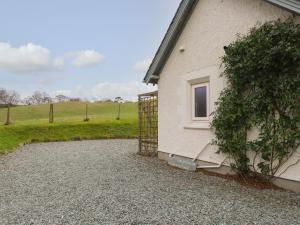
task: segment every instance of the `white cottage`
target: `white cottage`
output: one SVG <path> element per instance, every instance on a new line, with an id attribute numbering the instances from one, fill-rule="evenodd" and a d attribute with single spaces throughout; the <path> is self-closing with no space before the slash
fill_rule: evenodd
<path id="1" fill-rule="evenodd" d="M 223 47 L 228 45 L 236 39 L 236 34 L 247 34 L 249 29 L 258 23 L 283 18 L 293 17 L 300 22 L 300 1 L 296 0 L 183 0 L 163 40 L 145 77 L 144 82 L 158 85 L 158 154 L 160 159 L 167 160 L 170 164 L 177 165 L 181 163 L 181 167 L 189 167 L 185 164 L 188 160 L 195 159 L 198 167 L 205 168 L 214 172 L 226 174 L 232 172 L 229 167 L 230 163 L 224 155 L 216 154 L 217 148 L 209 144 L 213 137 L 213 132 L 210 128 L 211 119 L 210 114 L 215 108 L 215 102 L 225 85 L 224 81 L 220 76 L 222 70 L 220 66 L 221 62 L 220 57 L 224 55 Z M 279 178 L 275 181 L 277 185 L 300 193 L 300 165 L 298 152 L 278 173 Z M 203 106 L 196 111 L 194 104 L 196 100 Z M 286 170 L 287 166 L 294 165 Z"/>

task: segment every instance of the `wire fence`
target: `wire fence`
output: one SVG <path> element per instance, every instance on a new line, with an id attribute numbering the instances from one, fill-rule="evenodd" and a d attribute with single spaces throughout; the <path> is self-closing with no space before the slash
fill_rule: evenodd
<path id="1" fill-rule="evenodd" d="M 124 103 L 116 103 L 112 102 L 106 103 L 103 102 L 99 103 L 77 102 L 66 102 L 64 103 L 59 103 L 38 105 L 20 106 L 12 106 L 8 107 L 2 106 L 0 109 L 0 122 L 2 125 L 21 124 L 52 123 L 75 122 L 95 122 L 99 121 L 116 120 L 138 120 L 138 107 L 137 103 L 132 102 Z"/>

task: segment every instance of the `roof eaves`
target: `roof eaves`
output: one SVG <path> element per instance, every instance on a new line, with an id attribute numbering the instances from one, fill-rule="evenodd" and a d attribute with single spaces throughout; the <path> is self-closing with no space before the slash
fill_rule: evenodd
<path id="1" fill-rule="evenodd" d="M 180 5 L 172 21 L 156 54 L 148 70 L 144 79 L 144 83 L 151 83 L 156 84 L 159 78 L 159 75 L 163 68 L 169 56 L 172 51 L 174 46 L 178 39 L 188 19 L 192 13 L 191 12 L 194 8 L 199 0 L 183 0 Z"/>
<path id="2" fill-rule="evenodd" d="M 298 0 L 265 0 L 268 2 L 274 5 L 278 6 L 287 10 L 295 14 L 300 15 L 300 1 Z"/>
<path id="3" fill-rule="evenodd" d="M 192 12 L 199 0 L 182 0 L 176 13 L 159 48 L 144 78 L 144 83 L 151 83 L 155 84 L 158 82 L 160 73 L 164 67 L 165 64 L 174 47 L 188 20 L 192 13 Z M 265 0 L 265 1 L 282 8 L 291 12 L 296 15 L 300 15 L 300 0 Z"/>

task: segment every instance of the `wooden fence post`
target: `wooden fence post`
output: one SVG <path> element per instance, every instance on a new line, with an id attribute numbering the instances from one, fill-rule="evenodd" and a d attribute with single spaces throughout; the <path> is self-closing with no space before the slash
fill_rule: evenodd
<path id="1" fill-rule="evenodd" d="M 10 105 L 8 105 L 7 108 L 7 115 L 5 125 L 10 125 L 11 124 L 11 120 L 10 117 L 11 119 L 10 112 Z"/>
<path id="2" fill-rule="evenodd" d="M 53 123 L 54 121 L 54 116 L 53 103 L 50 104 L 49 117 L 49 123 Z"/>
<path id="3" fill-rule="evenodd" d="M 121 102 L 117 103 L 119 104 L 118 109 L 118 114 L 116 119 L 119 120 L 120 120 L 120 116 L 121 106 Z"/>
<path id="4" fill-rule="evenodd" d="M 85 113 L 85 117 L 84 122 L 88 122 L 89 121 L 88 114 L 88 104 L 86 103 Z"/>

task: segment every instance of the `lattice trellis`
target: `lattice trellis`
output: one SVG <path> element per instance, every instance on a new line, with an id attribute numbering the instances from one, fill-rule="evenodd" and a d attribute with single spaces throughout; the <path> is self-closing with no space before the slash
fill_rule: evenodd
<path id="1" fill-rule="evenodd" d="M 152 92 L 148 93 L 139 95 L 139 99 L 138 103 L 139 109 L 139 154 L 149 156 L 153 156 L 157 155 L 158 141 L 158 92 Z"/>

